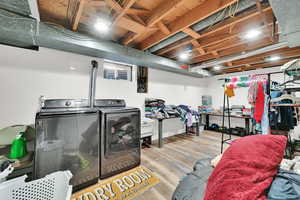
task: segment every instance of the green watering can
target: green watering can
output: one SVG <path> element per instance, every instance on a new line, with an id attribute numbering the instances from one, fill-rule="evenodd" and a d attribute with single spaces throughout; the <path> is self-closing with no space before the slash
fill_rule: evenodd
<path id="1" fill-rule="evenodd" d="M 27 149 L 25 136 L 25 132 L 20 132 L 17 136 L 12 143 L 12 144 L 9 156 L 10 159 L 17 159 L 25 157 L 27 154 Z"/>

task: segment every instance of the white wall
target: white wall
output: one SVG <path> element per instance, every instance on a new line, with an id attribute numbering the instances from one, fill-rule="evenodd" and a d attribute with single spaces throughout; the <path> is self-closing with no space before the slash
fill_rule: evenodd
<path id="1" fill-rule="evenodd" d="M 87 98 L 88 92 L 90 61 L 96 58 L 43 48 L 38 51 L 34 51 L 0 45 L 0 118 L 0 128 L 15 124 L 29 124 L 34 122 L 35 114 L 38 108 L 38 99 L 41 94 L 48 98 Z M 143 108 L 145 97 L 161 98 L 166 100 L 167 104 L 187 104 L 195 107 L 201 104 L 201 96 L 205 91 L 206 85 L 204 80 L 162 71 L 149 69 L 149 92 L 146 94 L 137 94 L 137 89 L 136 82 L 107 80 L 98 77 L 96 96 L 98 98 L 124 98 L 129 106 Z M 70 70 L 71 66 L 76 68 L 75 72 Z"/>
<path id="2" fill-rule="evenodd" d="M 217 79 L 225 78 L 229 78 L 235 76 L 239 76 L 253 74 L 257 74 L 275 72 L 281 71 L 279 66 L 274 68 L 264 69 L 245 72 L 238 73 L 234 73 L 227 75 L 222 75 L 209 78 L 206 79 L 208 86 L 206 93 L 212 96 L 213 106 L 213 108 L 218 109 L 222 106 L 223 106 L 223 101 L 224 89 L 221 84 L 224 84 L 224 80 L 219 80 Z M 244 105 L 249 108 L 251 107 L 248 102 L 247 98 L 248 92 L 248 88 L 238 88 L 234 90 L 235 92 L 235 96 L 231 98 L 230 99 L 230 105 Z M 284 77 L 283 73 L 279 73 L 281 74 L 272 74 L 271 76 L 271 80 L 279 83 L 283 83 L 287 77 Z M 297 124 L 299 125 L 295 127 L 295 128 L 291 133 L 292 138 L 295 138 L 300 139 L 300 123 Z M 234 125 L 232 126 L 239 126 L 243 127 L 243 120 L 239 120 L 241 121 L 235 121 Z M 220 122 L 220 118 L 213 118 L 210 123 L 218 123 Z M 300 95 L 297 91 L 296 96 L 300 98 Z"/>
<path id="3" fill-rule="evenodd" d="M 235 76 L 239 76 L 253 74 L 257 74 L 275 72 L 280 71 L 280 67 L 275 67 L 277 68 L 271 68 L 267 69 L 257 70 L 250 71 L 238 73 L 234 73 L 227 75 L 222 75 L 216 76 L 209 78 L 206 79 L 208 84 L 207 95 L 211 95 L 212 97 L 213 108 L 218 109 L 222 106 L 223 106 L 223 101 L 224 89 L 222 85 L 224 84 L 224 80 L 219 80 L 217 79 L 228 78 Z M 245 105 L 245 106 L 250 108 L 250 106 L 247 99 L 248 92 L 248 88 L 238 88 L 234 90 L 235 94 L 235 96 L 231 98 L 230 99 L 230 105 Z M 282 83 L 284 78 L 283 74 L 275 74 L 271 75 L 271 80 L 278 81 L 276 82 Z"/>

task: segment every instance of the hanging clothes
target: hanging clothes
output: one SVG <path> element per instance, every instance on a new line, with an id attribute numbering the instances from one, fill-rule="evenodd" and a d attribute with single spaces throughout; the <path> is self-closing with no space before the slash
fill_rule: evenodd
<path id="1" fill-rule="evenodd" d="M 269 99 L 268 95 L 265 94 L 264 103 L 264 110 L 262 119 L 261 124 L 261 133 L 264 134 L 268 134 L 270 133 L 269 116 Z M 264 88 L 265 90 L 266 92 L 266 88 Z M 263 86 L 266 87 L 266 85 Z"/>
<path id="2" fill-rule="evenodd" d="M 272 111 L 270 115 L 271 128 L 274 130 L 277 130 L 290 131 L 292 128 L 293 130 L 296 125 L 297 127 L 297 122 L 295 110 L 293 107 L 273 107 Z M 292 100 L 286 99 L 279 102 L 281 104 L 291 104 L 292 102 Z"/>
<path id="3" fill-rule="evenodd" d="M 228 97 L 232 97 L 235 96 L 234 89 L 229 87 L 225 86 L 225 93 Z"/>
<path id="4" fill-rule="evenodd" d="M 256 100 L 257 92 L 257 83 L 256 81 L 252 81 L 250 84 L 248 91 L 248 100 L 249 104 L 254 105 Z"/>
<path id="5" fill-rule="evenodd" d="M 262 82 L 258 82 L 256 99 L 255 104 L 254 118 L 258 124 L 259 123 L 260 123 L 262 119 L 264 111 L 264 107 L 265 95 L 264 91 L 263 84 Z"/>

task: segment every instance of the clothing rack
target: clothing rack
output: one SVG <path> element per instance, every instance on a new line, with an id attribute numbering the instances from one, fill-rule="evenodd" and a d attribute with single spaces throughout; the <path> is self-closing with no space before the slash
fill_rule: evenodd
<path id="1" fill-rule="evenodd" d="M 221 148 L 221 153 L 223 153 L 224 148 L 224 144 L 229 144 L 233 141 L 232 138 L 231 126 L 230 115 L 230 106 L 229 97 L 225 94 L 225 90 L 224 92 L 223 105 L 222 124 L 221 135 L 222 133 Z M 266 75 L 267 75 L 267 95 L 271 96 L 270 95 L 271 89 L 271 75 L 273 74 L 284 73 L 282 72 L 273 72 L 269 73 L 255 74 L 255 76 Z M 225 117 L 228 117 L 228 131 L 225 132 Z M 227 82 L 231 80 L 232 79 L 226 78 L 222 78 L 217 80 L 224 80 L 224 85 L 222 86 L 225 86 Z M 269 110 L 270 112 L 270 108 L 271 104 L 269 104 Z M 229 135 L 225 138 L 225 134 Z M 226 110 L 225 105 L 227 105 L 227 109 Z M 227 114 L 226 116 L 226 112 L 227 110 Z"/>

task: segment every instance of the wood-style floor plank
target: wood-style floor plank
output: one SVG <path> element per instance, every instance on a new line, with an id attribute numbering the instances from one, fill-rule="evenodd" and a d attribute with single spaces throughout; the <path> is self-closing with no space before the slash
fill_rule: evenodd
<path id="1" fill-rule="evenodd" d="M 221 134 L 216 132 L 205 131 L 199 135 L 201 136 L 197 136 L 190 134 L 185 134 L 169 137 L 164 139 L 164 144 L 163 148 L 158 148 L 156 144 L 152 144 L 151 148 L 146 148 L 142 150 L 142 165 L 150 169 L 157 174 L 160 179 L 160 183 L 136 198 L 133 200 L 171 200 L 172 195 L 178 183 L 183 176 L 192 171 L 193 166 L 197 160 L 209 157 L 214 157 L 220 153 L 221 139 Z"/>

